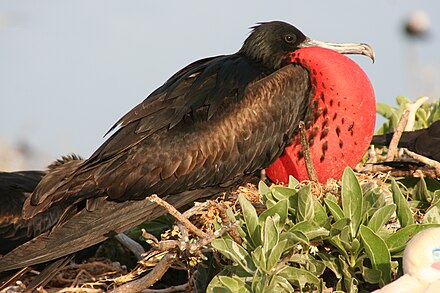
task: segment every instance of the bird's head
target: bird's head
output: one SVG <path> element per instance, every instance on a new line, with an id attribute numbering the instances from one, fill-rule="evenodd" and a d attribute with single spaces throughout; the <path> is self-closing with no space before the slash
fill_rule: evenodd
<path id="1" fill-rule="evenodd" d="M 369 45 L 362 43 L 328 43 L 314 40 L 306 36 L 299 30 L 295 27 L 287 23 L 280 21 L 273 21 L 261 23 L 253 27 L 250 34 L 239 51 L 239 53 L 243 54 L 252 59 L 262 63 L 266 66 L 273 69 L 278 69 L 284 65 L 288 64 L 290 60 L 289 56 L 293 52 L 299 49 L 307 47 L 321 47 L 331 49 L 342 54 L 360 54 L 370 57 L 374 62 L 374 52 Z"/>

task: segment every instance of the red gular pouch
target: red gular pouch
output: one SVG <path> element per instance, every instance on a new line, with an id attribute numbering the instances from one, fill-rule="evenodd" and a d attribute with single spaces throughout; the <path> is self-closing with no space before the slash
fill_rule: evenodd
<path id="1" fill-rule="evenodd" d="M 361 160 L 369 145 L 374 131 L 376 114 L 375 97 L 371 83 L 363 70 L 352 60 L 344 55 L 330 49 L 315 47 L 300 48 L 291 54 L 291 62 L 304 66 L 310 73 L 310 82 L 314 85 L 315 91 L 305 123 L 313 163 L 319 182 L 324 183 L 330 178 L 340 179 L 346 166 L 353 167 Z M 290 174 L 300 181 L 309 179 L 298 134 L 280 157 L 270 166 L 266 170 L 267 176 L 273 181 L 279 183 L 287 183 Z"/>

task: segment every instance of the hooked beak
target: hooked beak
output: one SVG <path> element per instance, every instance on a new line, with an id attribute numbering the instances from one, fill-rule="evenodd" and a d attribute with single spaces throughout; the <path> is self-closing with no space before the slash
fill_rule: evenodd
<path id="1" fill-rule="evenodd" d="M 329 49 L 333 50 L 342 54 L 357 54 L 364 55 L 370 58 L 374 64 L 375 59 L 375 55 L 374 51 L 371 46 L 365 43 L 329 43 L 315 40 L 308 38 L 297 47 L 303 48 L 308 47 L 320 47 Z"/>

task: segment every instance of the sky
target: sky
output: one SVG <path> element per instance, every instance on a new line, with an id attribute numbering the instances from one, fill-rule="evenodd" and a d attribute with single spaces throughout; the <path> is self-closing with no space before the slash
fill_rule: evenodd
<path id="1" fill-rule="evenodd" d="M 376 50 L 376 63 L 363 56 L 349 56 L 360 65 L 370 78 L 378 101 L 395 105 L 395 96 L 404 95 L 413 100 L 425 95 L 438 100 L 440 93 L 440 20 L 435 14 L 440 10 L 440 1 L 386 0 L 352 1 L 201 1 L 141 1 L 91 0 L 63 1 L 0 0 L 0 156 L 10 156 L 2 152 L 2 145 L 32 149 L 34 155 L 31 162 L 22 162 L 18 167 L 42 168 L 61 155 L 76 153 L 88 158 L 104 141 L 103 136 L 116 121 L 178 70 L 193 61 L 210 56 L 234 53 L 240 48 L 249 31 L 249 27 L 260 21 L 283 20 L 294 25 L 311 38 L 334 42 L 366 42 Z M 428 37 L 422 40 L 410 40 L 403 34 L 403 24 L 408 16 L 416 10 L 424 10 L 430 17 L 430 28 Z"/>

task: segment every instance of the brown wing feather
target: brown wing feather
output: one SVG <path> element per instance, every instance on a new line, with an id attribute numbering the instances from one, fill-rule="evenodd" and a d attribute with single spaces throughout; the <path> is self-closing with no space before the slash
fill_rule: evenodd
<path id="1" fill-rule="evenodd" d="M 180 123 L 171 129 L 163 128 L 128 148 L 119 151 L 108 159 L 96 162 L 92 159 L 83 165 L 57 189 L 50 189 L 51 193 L 37 194 L 40 200 L 37 205 L 25 211 L 27 216 L 40 212 L 55 202 L 68 200 L 75 201 L 89 197 L 106 196 L 112 200 L 121 201 L 133 199 L 141 199 L 153 193 L 163 196 L 169 194 L 176 194 L 184 191 L 228 184 L 232 184 L 244 176 L 266 167 L 278 157 L 291 138 L 303 111 L 311 98 L 311 87 L 307 71 L 298 65 L 290 65 L 248 86 L 241 99 L 236 96 L 226 98 L 209 121 L 203 117 L 206 113 L 202 110 L 184 118 Z M 130 123 L 118 131 L 113 138 L 135 141 L 137 135 L 137 123 Z M 37 191 L 44 190 L 44 186 L 38 186 Z"/>

